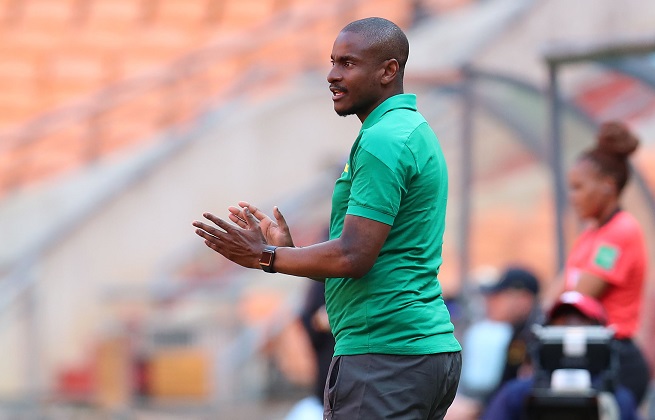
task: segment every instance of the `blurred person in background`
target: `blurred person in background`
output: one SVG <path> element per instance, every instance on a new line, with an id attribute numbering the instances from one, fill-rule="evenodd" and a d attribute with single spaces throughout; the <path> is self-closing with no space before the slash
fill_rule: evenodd
<path id="1" fill-rule="evenodd" d="M 330 327 L 325 306 L 325 288 L 323 282 L 312 282 L 308 288 L 304 304 L 299 316 L 314 353 L 316 373 L 312 395 L 298 402 L 284 420 L 321 420 L 323 416 L 323 397 L 325 384 L 334 349 L 335 343 Z"/>
<path id="2" fill-rule="evenodd" d="M 602 306 L 596 299 L 574 291 L 570 291 L 562 294 L 554 304 L 547 318 L 546 325 L 555 326 L 605 326 L 607 322 L 606 312 Z M 529 377 L 516 379 L 506 382 L 492 398 L 484 412 L 481 420 L 521 420 L 526 418 L 526 408 L 527 400 L 535 385 L 535 377 L 532 373 Z M 638 420 L 635 400 L 631 392 L 623 386 L 619 385 L 611 392 L 617 407 L 620 420 Z M 604 378 L 592 378 L 593 387 L 605 392 Z"/>
<path id="3" fill-rule="evenodd" d="M 509 324 L 513 330 L 505 351 L 504 364 L 499 382 L 496 387 L 500 387 L 507 381 L 521 376 L 522 371 L 529 370 L 529 357 L 528 348 L 533 337 L 531 330 L 532 325 L 542 321 L 541 304 L 539 300 L 540 285 L 536 275 L 529 269 L 518 266 L 510 266 L 502 275 L 496 284 L 482 287 L 482 293 L 486 296 L 487 314 L 488 319 Z"/>
<path id="4" fill-rule="evenodd" d="M 480 290 L 484 298 L 486 311 L 485 318 L 474 323 L 466 330 L 463 339 L 463 365 L 459 393 L 447 418 L 457 420 L 477 418 L 493 393 L 508 381 L 520 377 L 525 377 L 531 373 L 528 349 L 533 338 L 531 326 L 542 321 L 541 303 L 539 301 L 539 282 L 535 274 L 529 269 L 516 265 L 511 265 L 505 269 L 493 284 L 480 286 Z"/>
<path id="5" fill-rule="evenodd" d="M 196 232 L 210 248 L 241 266 L 311 278 L 325 278 L 326 307 L 336 344 L 324 393 L 324 419 L 350 420 L 387 418 L 442 419 L 455 396 L 461 369 L 461 352 L 437 276 L 441 265 L 448 183 L 446 162 L 437 137 L 417 109 L 415 95 L 404 93 L 403 80 L 409 49 L 407 37 L 397 25 L 383 18 L 369 18 L 351 22 L 337 36 L 331 55 L 332 68 L 327 77 L 336 113 L 341 116 L 356 115 L 362 124 L 341 177 L 337 180 L 333 193 L 329 240 L 306 247 L 295 247 L 287 224 L 277 207 L 273 209 L 274 220 L 246 201 L 229 208 L 230 223 L 209 213 L 203 215 L 219 228 L 195 220 Z M 274 187 L 274 177 L 265 177 L 270 182 Z"/>
<path id="6" fill-rule="evenodd" d="M 634 340 L 639 324 L 643 289 L 647 268 L 647 254 L 643 231 L 637 220 L 629 213 L 621 208 L 620 199 L 630 175 L 628 158 L 638 147 L 639 141 L 623 123 L 614 121 L 602 124 L 598 133 L 596 146 L 582 153 L 570 170 L 568 176 L 570 202 L 577 215 L 586 225 L 574 244 L 567 259 L 563 275 L 552 289 L 557 293 L 566 290 L 575 290 L 598 299 L 607 312 L 609 326 L 614 330 L 619 343 L 620 382 L 632 391 L 639 405 L 645 396 L 650 379 L 650 369 L 641 351 Z"/>

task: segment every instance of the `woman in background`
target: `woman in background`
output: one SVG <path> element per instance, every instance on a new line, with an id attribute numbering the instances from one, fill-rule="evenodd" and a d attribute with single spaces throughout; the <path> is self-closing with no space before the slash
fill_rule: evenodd
<path id="1" fill-rule="evenodd" d="M 643 400 L 650 379 L 649 368 L 642 353 L 633 340 L 638 328 L 644 282 L 647 271 L 647 252 L 642 228 L 633 216 L 621 208 L 620 199 L 630 175 L 628 157 L 637 149 L 639 141 L 623 123 L 609 122 L 602 125 L 598 133 L 596 146 L 580 155 L 568 175 L 570 202 L 576 213 L 587 225 L 571 249 L 564 271 L 564 288 L 597 298 L 605 308 L 608 316 L 608 323 L 615 331 L 618 343 L 620 364 L 619 381 L 633 392 L 637 405 Z"/>

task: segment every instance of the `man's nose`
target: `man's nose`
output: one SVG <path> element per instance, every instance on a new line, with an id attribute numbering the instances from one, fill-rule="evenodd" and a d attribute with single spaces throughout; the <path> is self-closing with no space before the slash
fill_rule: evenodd
<path id="1" fill-rule="evenodd" d="M 341 77 L 340 76 L 334 65 L 329 72 L 328 71 L 327 80 L 329 83 L 333 83 L 335 81 L 340 80 Z"/>

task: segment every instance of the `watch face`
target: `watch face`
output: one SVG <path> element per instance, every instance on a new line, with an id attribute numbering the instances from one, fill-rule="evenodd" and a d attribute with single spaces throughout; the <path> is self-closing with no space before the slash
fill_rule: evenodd
<path id="1" fill-rule="evenodd" d="M 274 253 L 270 251 L 266 250 L 262 253 L 260 260 L 260 264 L 262 265 L 266 265 L 267 266 L 271 264 L 273 257 Z"/>

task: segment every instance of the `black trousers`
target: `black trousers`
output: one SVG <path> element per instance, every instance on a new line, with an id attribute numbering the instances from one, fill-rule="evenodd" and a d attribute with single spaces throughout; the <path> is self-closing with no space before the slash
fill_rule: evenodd
<path id="1" fill-rule="evenodd" d="M 635 399 L 636 404 L 640 405 L 644 398 L 648 389 L 650 378 L 650 369 L 646 360 L 638 346 L 630 339 L 621 339 L 616 342 L 619 359 L 619 383 L 629 389 L 632 393 Z"/>
<path id="2" fill-rule="evenodd" d="M 333 357 L 330 367 L 324 395 L 324 420 L 367 420 L 390 419 L 423 420 L 439 420 L 443 419 L 456 394 L 462 366 L 461 352 L 414 356 L 371 354 Z"/>

